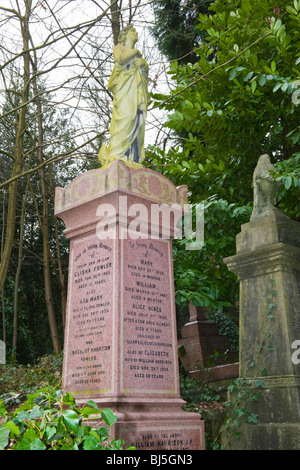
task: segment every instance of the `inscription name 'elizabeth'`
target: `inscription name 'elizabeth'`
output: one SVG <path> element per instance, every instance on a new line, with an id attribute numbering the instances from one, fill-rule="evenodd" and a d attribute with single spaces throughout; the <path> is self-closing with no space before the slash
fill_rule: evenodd
<path id="1" fill-rule="evenodd" d="M 171 311 L 169 259 L 168 245 L 164 241 L 150 242 L 131 241 L 124 241 L 128 244 L 124 252 L 124 277 L 123 320 L 124 340 L 123 353 L 124 361 L 123 386 L 128 391 L 137 392 L 141 390 L 157 391 L 170 393 L 174 388 L 174 371 L 173 326 L 171 322 Z"/>

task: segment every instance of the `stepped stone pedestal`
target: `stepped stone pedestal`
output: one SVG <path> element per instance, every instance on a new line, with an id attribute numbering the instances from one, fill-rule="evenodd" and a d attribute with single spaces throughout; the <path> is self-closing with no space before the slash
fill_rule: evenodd
<path id="1" fill-rule="evenodd" d="M 102 408 L 111 408 L 119 417 L 112 429 L 113 437 L 124 440 L 125 446 L 132 445 L 143 450 L 175 449 L 204 450 L 204 424 L 199 414 L 185 412 L 181 409 L 185 402 L 180 399 L 172 254 L 172 240 L 176 223 L 182 215 L 184 205 L 187 201 L 187 190 L 185 186 L 177 188 L 165 177 L 151 170 L 138 166 L 133 167 L 117 159 L 106 169 L 92 170 L 80 175 L 65 190 L 56 188 L 55 214 L 66 223 L 65 235 L 70 241 L 70 250 L 67 311 L 64 351 L 63 390 L 71 392 L 80 404 L 92 399 Z M 153 209 L 159 207 L 164 214 L 157 218 Z M 170 218 L 170 223 L 166 223 L 164 217 Z"/>
<path id="2" fill-rule="evenodd" d="M 184 367 L 189 373 L 191 377 L 197 377 L 200 369 L 207 366 L 209 360 L 216 350 L 217 352 L 223 353 L 230 348 L 230 344 L 228 336 L 224 335 L 220 335 L 216 323 L 206 319 L 203 307 L 197 307 L 190 303 L 189 308 L 189 314 L 190 312 L 189 322 L 184 325 L 181 330 L 182 340 L 179 342 L 184 346 L 186 353 L 181 359 Z"/>
<path id="3" fill-rule="evenodd" d="M 241 437 L 230 442 L 232 449 L 283 450 L 300 449 L 300 362 L 294 349 L 297 345 L 300 354 L 300 224 L 290 219 L 275 208 L 242 226 L 236 240 L 236 248 L 237 254 L 224 260 L 230 271 L 236 273 L 240 281 L 240 346 L 239 377 L 253 379 L 254 386 L 260 378 L 266 387 L 259 390 L 261 394 L 257 402 L 246 403 L 258 417 L 259 424 L 244 424 L 241 429 Z"/>

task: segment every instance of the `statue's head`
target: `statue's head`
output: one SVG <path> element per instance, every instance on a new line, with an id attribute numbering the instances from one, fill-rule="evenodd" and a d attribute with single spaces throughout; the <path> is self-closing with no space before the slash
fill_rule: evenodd
<path id="1" fill-rule="evenodd" d="M 123 28 L 120 32 L 118 39 L 118 43 L 124 45 L 126 41 L 126 39 L 128 35 L 131 31 L 135 33 L 136 33 L 136 31 L 132 24 L 129 25 Z"/>

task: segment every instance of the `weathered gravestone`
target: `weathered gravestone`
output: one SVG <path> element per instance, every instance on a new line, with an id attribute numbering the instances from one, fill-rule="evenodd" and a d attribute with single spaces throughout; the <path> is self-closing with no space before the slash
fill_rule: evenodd
<path id="1" fill-rule="evenodd" d="M 143 168 L 133 168 L 118 159 L 105 170 L 91 170 L 75 178 L 67 189 L 56 188 L 55 212 L 66 224 L 65 235 L 70 241 L 68 300 L 64 352 L 63 389 L 72 392 L 79 404 L 91 398 L 102 408 L 108 407 L 114 410 L 119 418 L 113 429 L 114 436 L 139 449 L 204 449 L 204 424 L 199 414 L 184 412 L 182 408 L 184 401 L 180 399 L 172 258 L 172 237 L 174 233 L 174 225 L 181 216 L 187 193 L 186 186 L 177 188 L 165 177 L 151 170 Z M 153 208 L 172 208 L 172 226 L 169 234 L 163 232 L 169 227 L 154 217 Z M 134 229 L 138 224 L 140 229 L 138 234 Z"/>
<path id="2" fill-rule="evenodd" d="M 0 340 L 0 364 L 5 364 L 6 362 L 6 346 L 4 341 Z"/>
<path id="3" fill-rule="evenodd" d="M 237 254 L 224 260 L 230 270 L 237 274 L 240 281 L 240 351 L 239 372 L 240 378 L 249 378 L 254 388 L 258 383 L 265 387 L 259 389 L 261 393 L 257 402 L 247 400 L 247 407 L 258 416 L 258 424 L 242 424 L 240 439 L 232 439 L 230 444 L 233 449 L 300 449 L 300 361 L 298 357 L 300 342 L 300 224 L 281 213 L 274 205 L 274 199 L 278 185 L 268 172 L 273 169 L 268 155 L 262 155 L 253 176 L 254 194 L 254 207 L 250 222 L 241 227 L 241 231 L 236 238 L 236 248 Z"/>

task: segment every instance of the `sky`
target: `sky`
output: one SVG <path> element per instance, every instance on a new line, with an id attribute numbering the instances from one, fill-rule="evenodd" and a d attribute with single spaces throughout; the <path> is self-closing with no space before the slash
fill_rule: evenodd
<path id="1" fill-rule="evenodd" d="M 99 100 L 105 98 L 110 108 L 112 103 L 110 97 L 100 89 L 99 82 L 105 88 L 113 67 L 112 51 L 113 47 L 111 25 L 108 16 L 103 16 L 94 26 L 88 27 L 94 19 L 100 17 L 109 7 L 108 3 L 102 0 L 32 0 L 33 8 L 30 28 L 34 46 L 38 48 L 37 52 L 39 67 L 48 88 L 55 90 L 52 101 L 52 106 L 67 107 L 71 114 L 72 121 L 78 128 L 79 133 L 89 137 L 108 128 L 108 118 L 103 115 L 103 123 L 95 122 L 93 106 L 86 100 L 81 91 L 81 86 L 83 82 Z M 139 38 L 137 45 L 149 65 L 149 91 L 165 93 L 169 90 L 168 83 L 170 79 L 165 75 L 169 64 L 159 53 L 151 36 L 149 30 L 153 23 L 153 15 L 151 3 L 141 0 L 137 9 L 133 23 L 138 32 Z M 0 43 L 2 44 L 0 62 L 4 62 L 22 50 L 22 41 L 19 22 L 9 11 L 0 11 Z M 156 143 L 156 139 L 164 138 L 164 131 L 160 125 L 165 115 L 157 109 L 148 112 L 147 124 L 145 138 L 145 145 Z M 24 14 L 24 0 L 2 0 L 0 7 L 16 10 L 20 9 Z M 128 22 L 130 10 L 126 6 L 127 0 L 123 0 L 122 19 L 124 27 Z M 139 2 L 132 0 L 132 11 Z M 0 76 L 2 90 L 4 89 L 3 76 Z M 20 58 L 12 63 L 20 66 Z M 76 44 L 71 53 L 67 54 L 70 48 Z M 47 72 L 54 64 L 56 65 L 54 70 Z M 71 33 L 64 39 L 65 32 Z M 56 90 L 64 82 L 63 88 Z M 2 91 L 1 95 L 3 100 L 4 95 Z M 81 28 L 76 28 L 81 23 Z M 89 34 L 83 35 L 88 30 Z M 9 72 L 4 69 L 4 74 Z"/>

